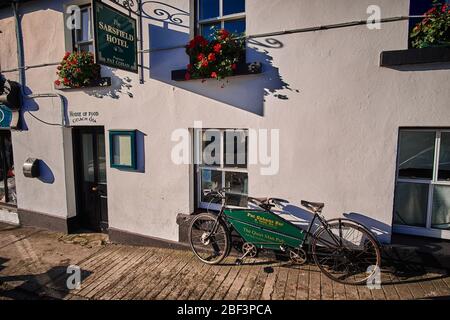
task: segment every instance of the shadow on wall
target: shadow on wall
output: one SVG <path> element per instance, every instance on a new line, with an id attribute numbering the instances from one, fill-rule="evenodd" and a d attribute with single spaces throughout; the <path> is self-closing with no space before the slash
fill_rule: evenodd
<path id="1" fill-rule="evenodd" d="M 246 52 L 248 62 L 261 62 L 263 66 L 263 73 L 258 75 L 250 75 L 231 77 L 222 81 L 212 79 L 183 81 L 178 82 L 171 80 L 171 70 L 185 69 L 189 61 L 184 48 L 178 48 L 170 50 L 159 50 L 168 47 L 184 46 L 189 40 L 189 13 L 171 6 L 155 1 L 148 1 L 143 4 L 144 17 L 153 21 L 147 25 L 150 41 L 150 78 L 170 84 L 174 86 L 235 107 L 261 116 L 264 116 L 264 104 L 266 97 L 272 96 L 282 100 L 290 99 L 287 94 L 277 92 L 283 90 L 299 92 L 290 88 L 289 84 L 283 81 L 278 69 L 273 64 L 273 59 L 269 54 L 268 49 L 280 49 L 284 47 L 282 42 L 273 38 L 267 38 L 263 40 L 249 40 Z"/>
<path id="2" fill-rule="evenodd" d="M 55 180 L 55 178 L 52 171 L 48 165 L 43 160 L 39 160 L 39 175 L 38 179 L 42 182 L 48 184 L 53 184 Z"/>
<path id="3" fill-rule="evenodd" d="M 351 212 L 349 213 L 343 213 L 344 217 L 348 219 L 353 220 L 366 226 L 377 238 L 381 243 L 390 243 L 391 226 L 372 218 L 360 213 Z"/>
<path id="4" fill-rule="evenodd" d="M 358 213 L 351 212 L 349 213 L 344 213 L 343 218 L 349 219 L 361 224 L 368 228 L 372 233 L 376 237 L 380 243 L 390 243 L 391 226 L 362 214 Z M 307 210 L 303 208 L 293 205 L 289 203 L 282 207 L 281 212 L 278 212 L 282 217 L 298 226 L 303 229 L 306 229 L 313 218 L 313 214 Z M 313 233 L 322 225 L 316 220 L 312 228 L 311 232 Z"/>

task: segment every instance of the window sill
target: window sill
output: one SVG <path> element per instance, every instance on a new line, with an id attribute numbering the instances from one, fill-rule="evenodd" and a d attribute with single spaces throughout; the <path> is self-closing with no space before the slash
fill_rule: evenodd
<path id="1" fill-rule="evenodd" d="M 381 52 L 380 61 L 380 66 L 385 67 L 420 64 L 441 63 L 450 62 L 450 47 L 432 47 L 434 48 L 411 49 L 404 50 L 386 51 Z"/>
<path id="2" fill-rule="evenodd" d="M 242 63 L 237 65 L 237 67 L 232 76 L 249 75 L 256 74 L 260 74 L 262 71 L 262 64 L 259 62 L 254 62 L 252 63 Z M 171 76 L 172 80 L 177 81 L 183 81 L 198 80 L 203 78 L 192 78 L 189 80 L 185 80 L 185 75 L 187 71 L 186 69 L 182 69 L 180 70 L 173 70 Z"/>
<path id="3" fill-rule="evenodd" d="M 103 77 L 98 80 L 92 82 L 88 85 L 79 87 L 74 87 L 66 86 L 63 84 L 58 85 L 54 84 L 54 88 L 57 90 L 68 90 L 83 89 L 92 88 L 103 87 L 107 87 L 111 86 L 111 78 L 109 77 Z"/>

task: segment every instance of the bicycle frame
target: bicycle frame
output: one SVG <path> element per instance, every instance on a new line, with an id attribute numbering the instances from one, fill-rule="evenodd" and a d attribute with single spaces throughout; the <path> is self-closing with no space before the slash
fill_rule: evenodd
<path id="1" fill-rule="evenodd" d="M 342 230 L 340 227 L 339 230 L 340 234 L 338 239 L 330 230 L 328 224 L 325 219 L 319 212 L 315 211 L 316 212 L 310 212 L 314 215 L 311 221 L 310 221 L 307 229 L 305 230 L 296 226 L 299 232 L 305 233 L 305 235 L 299 246 L 300 249 L 302 249 L 307 241 L 317 237 L 314 237 L 318 229 L 324 228 L 327 233 L 330 237 L 335 243 L 334 244 L 322 238 L 319 240 L 323 243 L 329 246 L 334 247 L 342 247 Z M 222 199 L 222 205 L 218 215 L 212 229 L 211 234 L 214 234 L 217 230 L 218 225 L 219 227 L 219 220 L 221 219 L 228 222 L 227 215 L 223 212 L 227 209 L 230 209 L 225 205 L 225 201 L 226 200 Z M 320 227 L 313 233 L 312 231 L 315 221 L 319 221 Z M 276 215 L 281 219 L 284 220 L 282 217 L 280 217 L 274 212 L 267 208 L 259 207 L 264 210 L 261 212 L 269 212 Z M 245 238 L 236 230 L 241 237 L 245 242 Z M 310 252 L 310 248 L 308 248 L 308 252 Z"/>

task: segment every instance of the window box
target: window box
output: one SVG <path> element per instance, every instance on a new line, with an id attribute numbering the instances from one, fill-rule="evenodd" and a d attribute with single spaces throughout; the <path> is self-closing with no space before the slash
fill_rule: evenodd
<path id="1" fill-rule="evenodd" d="M 107 87 L 111 86 L 111 77 L 101 77 L 100 79 L 93 81 L 88 85 L 77 87 L 67 86 L 62 83 L 58 85 L 54 83 L 54 88 L 57 90 L 62 90 L 79 89 L 90 88 L 103 87 Z"/>
<path id="2" fill-rule="evenodd" d="M 431 48 L 409 49 L 405 50 L 383 51 L 380 57 L 380 66 L 383 67 L 399 66 L 404 65 L 425 64 L 432 63 L 441 63 L 450 62 L 450 47 L 429 47 Z"/>
<path id="3" fill-rule="evenodd" d="M 241 63 L 237 64 L 237 68 L 234 72 L 233 76 L 246 75 L 256 74 L 260 74 L 262 71 L 262 64 L 259 62 L 255 62 L 251 63 Z M 180 70 L 173 70 L 172 73 L 172 80 L 177 81 L 189 81 L 185 79 L 185 75 L 187 71 L 187 69 L 182 69 Z M 203 79 L 201 78 L 191 78 L 190 80 Z"/>

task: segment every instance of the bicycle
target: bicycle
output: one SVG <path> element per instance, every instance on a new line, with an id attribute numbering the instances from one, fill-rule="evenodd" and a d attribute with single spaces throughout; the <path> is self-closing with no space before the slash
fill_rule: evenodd
<path id="1" fill-rule="evenodd" d="M 296 264 L 303 264 L 307 262 L 308 256 L 312 256 L 314 262 L 327 277 L 338 282 L 348 284 L 363 284 L 375 274 L 380 267 L 381 261 L 380 246 L 376 239 L 365 226 L 352 220 L 341 218 L 326 220 L 322 214 L 324 203 L 313 202 L 302 200 L 301 205 L 314 215 L 306 230 L 299 227 L 275 213 L 273 209 L 289 202 L 278 198 L 258 198 L 248 197 L 248 202 L 256 208 L 233 208 L 225 205 L 226 188 L 216 190 L 207 190 L 204 194 L 214 200 L 220 200 L 222 204 L 219 214 L 205 213 L 198 214 L 192 221 L 189 230 L 189 240 L 192 251 L 203 262 L 209 264 L 217 264 L 230 254 L 231 248 L 231 231 L 235 231 L 243 241 L 242 254 L 235 262 L 240 265 L 245 257 L 256 257 L 260 250 L 269 250 L 280 251 L 288 254 L 291 261 Z M 313 227 L 317 221 L 319 226 L 313 233 Z M 308 244 L 307 251 L 303 248 Z"/>

